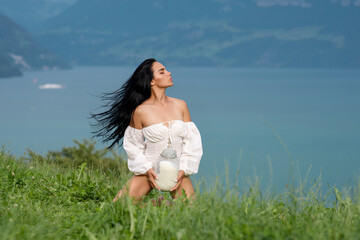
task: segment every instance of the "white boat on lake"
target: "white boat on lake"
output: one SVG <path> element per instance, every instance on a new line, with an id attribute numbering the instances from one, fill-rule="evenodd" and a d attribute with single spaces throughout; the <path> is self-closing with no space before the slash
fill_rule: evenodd
<path id="1" fill-rule="evenodd" d="M 54 84 L 46 83 L 48 84 L 41 85 L 40 84 L 39 89 L 62 89 L 66 87 L 63 85 L 58 84 Z"/>

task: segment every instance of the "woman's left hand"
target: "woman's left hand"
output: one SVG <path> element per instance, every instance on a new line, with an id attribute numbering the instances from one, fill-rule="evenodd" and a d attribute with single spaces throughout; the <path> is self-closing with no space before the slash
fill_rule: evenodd
<path id="1" fill-rule="evenodd" d="M 178 190 L 176 189 L 180 186 L 185 175 L 185 172 L 182 170 L 180 170 L 178 174 L 178 176 L 176 180 L 177 183 L 170 191 Z"/>

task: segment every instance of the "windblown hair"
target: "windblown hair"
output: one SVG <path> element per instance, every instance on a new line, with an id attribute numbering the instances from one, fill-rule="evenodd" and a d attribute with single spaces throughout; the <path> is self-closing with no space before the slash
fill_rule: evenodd
<path id="1" fill-rule="evenodd" d="M 91 114 L 91 118 L 95 119 L 96 123 L 91 125 L 98 129 L 91 132 L 95 135 L 93 136 L 102 138 L 103 143 L 110 141 L 112 141 L 111 145 L 107 148 L 112 149 L 116 144 L 121 145 L 123 144 L 118 144 L 123 137 L 126 129 L 132 120 L 133 113 L 136 108 L 147 99 L 151 96 L 151 87 L 150 83 L 153 78 L 152 64 L 157 61 L 154 59 L 147 59 L 138 66 L 131 77 L 117 90 L 113 92 L 103 94 L 102 99 L 109 103 L 104 106 L 109 109 L 101 113 Z"/>

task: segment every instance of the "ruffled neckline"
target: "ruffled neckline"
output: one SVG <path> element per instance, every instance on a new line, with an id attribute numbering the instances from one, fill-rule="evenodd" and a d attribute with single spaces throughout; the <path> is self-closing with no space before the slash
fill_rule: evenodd
<path id="1" fill-rule="evenodd" d="M 152 124 L 146 127 L 144 127 L 141 129 L 134 128 L 129 125 L 128 127 L 135 130 L 140 131 L 153 127 L 160 125 L 160 126 L 164 126 L 165 128 L 169 128 L 169 127 L 164 125 L 164 123 L 174 123 L 171 125 L 173 125 L 177 122 L 181 122 L 185 124 L 193 123 L 191 122 L 193 121 L 187 122 L 182 121 L 184 120 L 172 120 L 170 121 L 166 121 L 158 123 Z"/>
<path id="2" fill-rule="evenodd" d="M 144 129 L 146 129 L 151 127 L 159 125 L 163 126 L 167 128 L 169 128 L 169 127 L 171 124 L 171 122 L 173 126 L 176 122 L 181 122 L 186 123 L 182 120 L 172 120 L 170 121 L 166 121 L 150 125 L 146 127 L 141 128 Z M 164 125 L 164 123 L 168 123 L 170 125 L 168 126 Z"/>

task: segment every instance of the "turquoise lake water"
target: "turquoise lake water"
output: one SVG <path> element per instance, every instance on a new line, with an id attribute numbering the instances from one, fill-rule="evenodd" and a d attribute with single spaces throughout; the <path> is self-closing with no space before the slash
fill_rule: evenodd
<path id="1" fill-rule="evenodd" d="M 172 73 L 174 86 L 167 91 L 167 95 L 183 99 L 187 102 L 192 118 L 202 134 L 204 153 L 198 176 L 206 176 L 224 175 L 224 163 L 228 164 L 230 181 L 234 181 L 236 174 L 239 170 L 240 181 L 246 181 L 247 177 L 259 176 L 264 184 L 273 183 L 277 189 L 283 189 L 290 179 L 290 158 L 294 160 L 296 176 L 304 177 L 311 166 L 309 178 L 314 180 L 321 174 L 324 184 L 343 186 L 352 184 L 360 174 L 360 70 L 322 70 L 276 69 L 206 68 L 168 68 Z M 27 147 L 42 154 L 49 150 L 59 150 L 64 146 L 73 146 L 73 139 L 91 138 L 88 116 L 90 112 L 98 112 L 97 108 L 104 104 L 95 96 L 118 89 L 128 78 L 134 69 L 129 67 L 76 67 L 72 70 L 64 71 L 42 71 L 26 72 L 23 77 L 0 79 L 0 144 L 5 145 L 10 152 L 16 155 L 22 155 Z M 38 87 L 47 83 L 64 84 L 64 89 L 50 90 L 43 90 Z"/>

